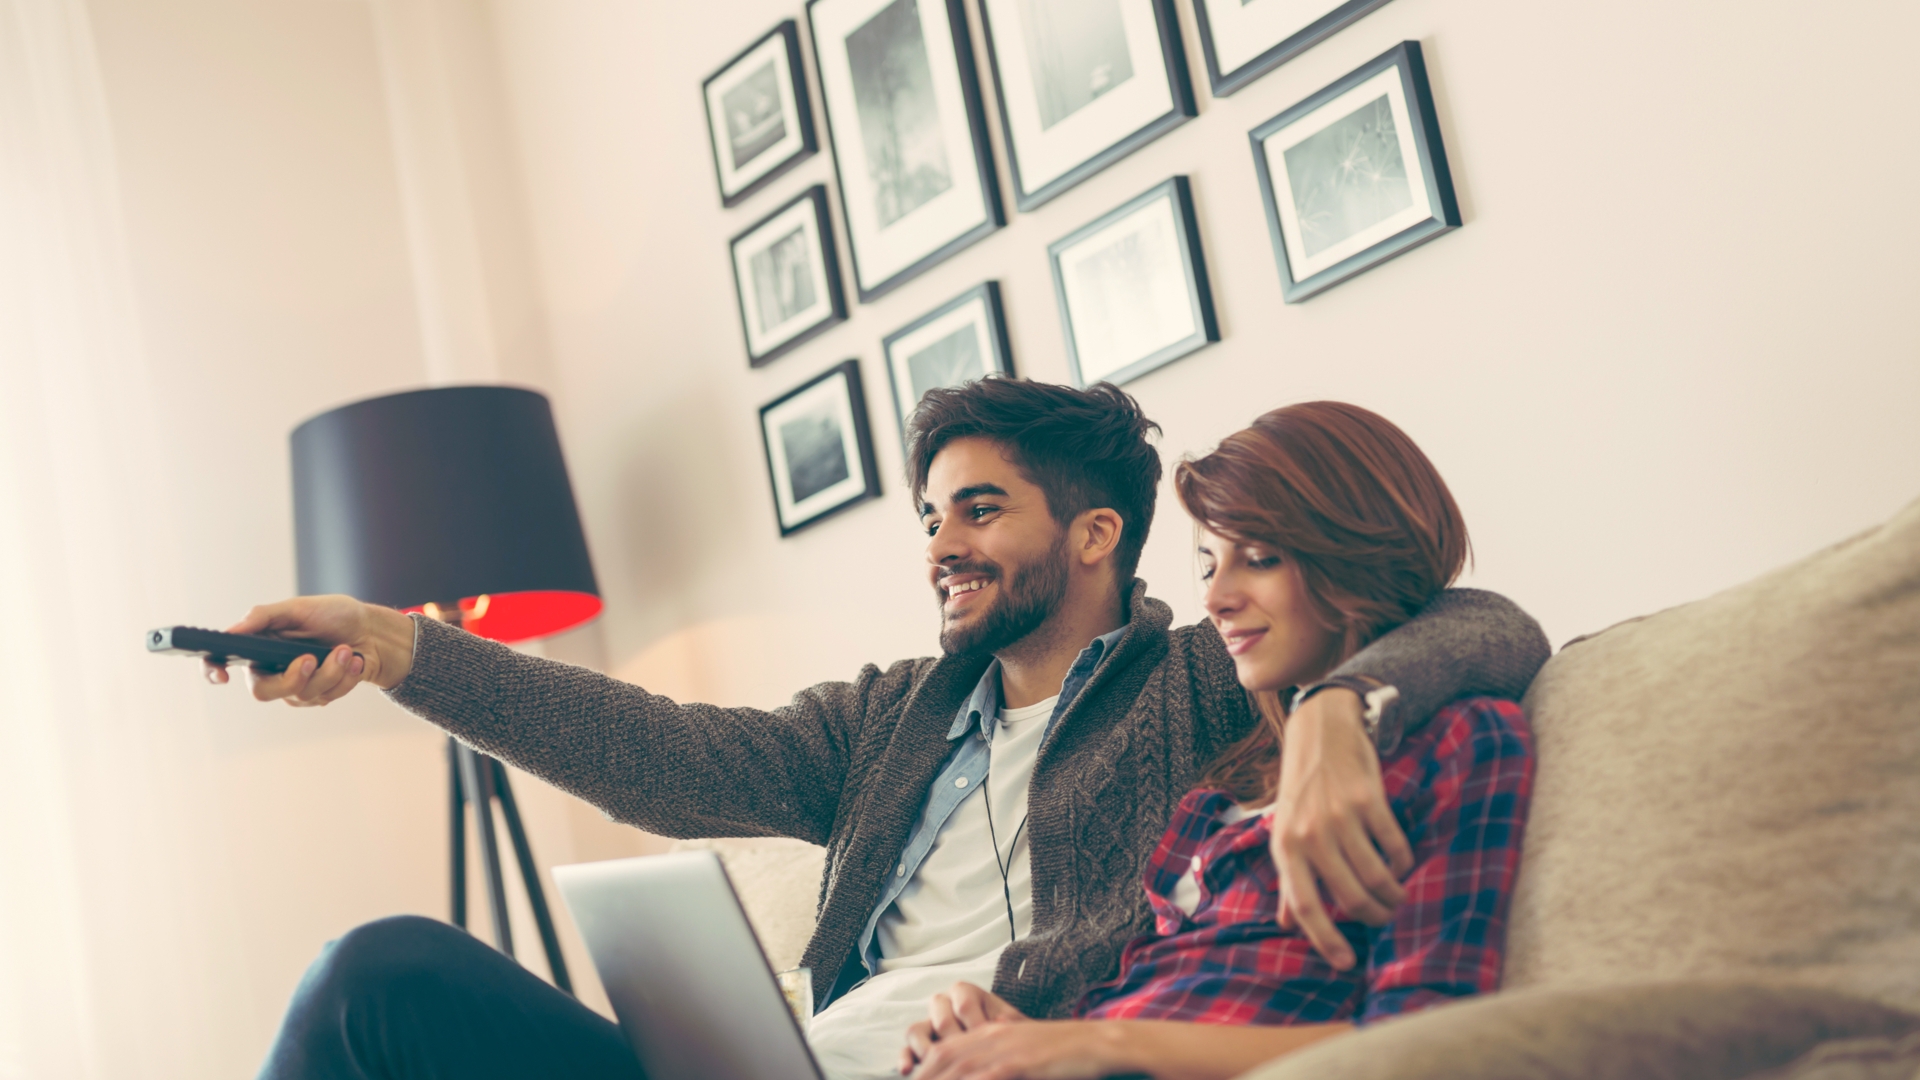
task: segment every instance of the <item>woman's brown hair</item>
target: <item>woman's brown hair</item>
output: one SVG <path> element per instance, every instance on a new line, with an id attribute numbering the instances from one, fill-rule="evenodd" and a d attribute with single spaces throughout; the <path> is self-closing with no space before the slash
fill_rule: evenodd
<path id="1" fill-rule="evenodd" d="M 1465 523 L 1449 490 L 1427 457 L 1398 427 L 1373 412 L 1342 402 L 1323 401 L 1292 405 L 1268 412 L 1203 457 L 1178 464 L 1173 479 L 1176 495 L 1196 522 L 1217 535 L 1268 549 L 1295 564 L 1313 608 L 1340 639 L 1339 656 L 1349 656 L 1392 628 L 1412 618 L 1459 575 L 1471 555 Z M 1253 732 L 1226 751 L 1206 770 L 1200 785 L 1224 789 L 1241 804 L 1262 805 L 1274 798 L 1285 714 L 1277 691 L 1254 693 L 1262 719 Z"/>

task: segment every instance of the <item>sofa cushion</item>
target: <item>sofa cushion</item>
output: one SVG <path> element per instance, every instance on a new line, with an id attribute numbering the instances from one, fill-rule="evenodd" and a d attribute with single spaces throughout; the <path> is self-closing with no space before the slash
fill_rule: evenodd
<path id="1" fill-rule="evenodd" d="M 1920 1075 L 1920 1034 L 1909 1034 L 1903 1037 L 1882 1036 L 1839 1040 L 1823 1043 L 1789 1065 L 1754 1076 L 1750 1080 L 1913 1080 Z"/>
<path id="2" fill-rule="evenodd" d="M 1436 1008 L 1317 1043 L 1244 1075 L 1243 1080 L 1600 1080 L 1733 1080 L 1791 1063 L 1822 1043 L 1838 1039 L 1899 1037 L 1920 1028 L 1920 1016 L 1851 996 L 1812 988 L 1747 986 L 1706 981 L 1563 990 L 1510 991 Z"/>
<path id="3" fill-rule="evenodd" d="M 1539 765 L 1524 860 L 1512 907 L 1506 986 L 1551 987 L 1691 978 L 1788 981 L 1841 988 L 1920 1010 L 1920 502 L 1884 525 L 1788 567 L 1706 599 L 1617 626 L 1567 647 L 1545 667 L 1525 700 L 1535 734 Z"/>
<path id="4" fill-rule="evenodd" d="M 825 848 L 785 837 L 679 840 L 669 850 L 709 850 L 717 852 L 770 965 L 775 972 L 796 966 L 813 931 L 825 857 Z"/>

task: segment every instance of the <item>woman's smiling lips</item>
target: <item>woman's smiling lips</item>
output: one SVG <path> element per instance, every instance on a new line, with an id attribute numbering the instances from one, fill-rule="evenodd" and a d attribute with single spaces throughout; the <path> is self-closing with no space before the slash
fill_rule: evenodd
<path id="1" fill-rule="evenodd" d="M 1263 639 L 1267 632 L 1267 628 L 1245 629 L 1223 630 L 1222 635 L 1230 654 L 1237 656 L 1245 653 Z"/>

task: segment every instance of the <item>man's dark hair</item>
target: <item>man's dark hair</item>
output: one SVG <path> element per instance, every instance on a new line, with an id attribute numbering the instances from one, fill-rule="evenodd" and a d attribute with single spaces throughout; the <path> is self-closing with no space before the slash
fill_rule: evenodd
<path id="1" fill-rule="evenodd" d="M 1053 518 L 1063 526 L 1088 509 L 1111 508 L 1123 519 L 1123 530 L 1115 552 L 1116 575 L 1123 592 L 1133 576 L 1151 524 L 1162 470 L 1159 454 L 1147 439 L 1161 428 L 1143 415 L 1135 399 L 1104 381 L 1082 390 L 1062 385 L 992 375 L 960 387 L 929 390 L 910 418 L 906 462 L 908 486 L 916 509 L 922 505 L 932 460 L 949 442 L 974 436 L 999 444 L 1022 475 L 1042 490 Z"/>

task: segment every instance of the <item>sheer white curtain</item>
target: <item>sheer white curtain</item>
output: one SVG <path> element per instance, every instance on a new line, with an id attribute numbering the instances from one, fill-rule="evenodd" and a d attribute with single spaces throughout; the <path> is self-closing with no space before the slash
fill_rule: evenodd
<path id="1" fill-rule="evenodd" d="M 179 586 L 170 555 L 169 485 L 208 482 L 170 459 L 158 439 L 120 219 L 111 131 L 85 5 L 79 0 L 0 0 L 0 1080 L 234 1075 L 203 1037 L 223 995 L 220 923 L 224 876 L 219 844 L 208 839 L 206 720 L 182 665 L 141 655 L 137 638 Z"/>

